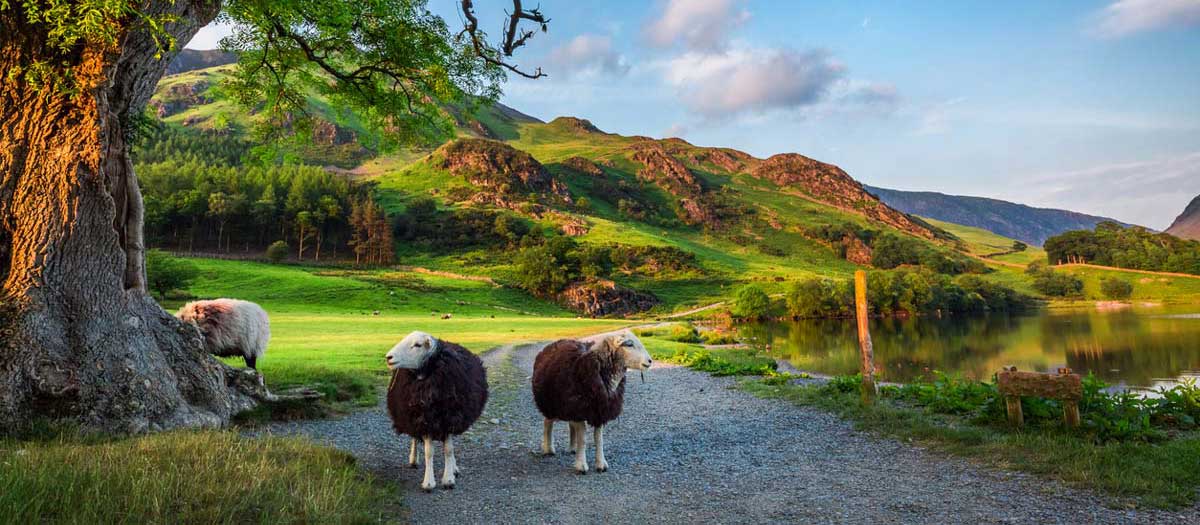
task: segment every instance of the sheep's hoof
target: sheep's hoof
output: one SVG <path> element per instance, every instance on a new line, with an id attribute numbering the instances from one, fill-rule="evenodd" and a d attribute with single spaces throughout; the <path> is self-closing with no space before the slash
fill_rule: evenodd
<path id="1" fill-rule="evenodd" d="M 552 457 L 556 455 L 557 454 L 553 451 L 544 451 L 540 454 L 544 457 Z"/>
<path id="2" fill-rule="evenodd" d="M 416 463 L 411 463 L 407 466 L 412 469 L 416 469 L 420 466 Z"/>
<path id="3" fill-rule="evenodd" d="M 588 473 L 588 469 L 586 468 L 581 469 L 577 468 L 575 469 L 576 473 L 580 475 L 585 475 Z"/>
<path id="4" fill-rule="evenodd" d="M 431 493 L 433 490 L 437 485 L 436 484 L 432 484 L 428 485 L 422 484 L 421 489 L 426 493 Z"/>
<path id="5" fill-rule="evenodd" d="M 598 473 L 602 473 L 607 472 L 608 468 L 607 466 L 596 466 L 594 470 Z"/>
<path id="6" fill-rule="evenodd" d="M 454 490 L 455 488 L 455 484 L 453 483 L 443 483 L 442 488 L 445 490 Z"/>

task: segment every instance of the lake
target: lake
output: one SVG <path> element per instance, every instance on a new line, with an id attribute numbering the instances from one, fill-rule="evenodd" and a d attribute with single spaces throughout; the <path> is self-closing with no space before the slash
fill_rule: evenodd
<path id="1" fill-rule="evenodd" d="M 1065 366 L 1081 374 L 1093 373 L 1113 385 L 1131 388 L 1165 387 L 1182 379 L 1200 377 L 1200 306 L 1127 308 L 1115 310 L 1087 309 L 1046 309 L 1018 315 L 993 314 L 962 317 L 920 317 L 905 319 L 873 319 L 870 324 L 877 368 L 883 381 L 905 382 L 917 379 L 934 370 L 987 381 L 1004 366 L 1013 365 L 1022 370 L 1049 372 Z M 854 320 L 806 320 L 749 324 L 738 327 L 741 339 L 759 350 L 790 361 L 797 369 L 825 374 L 852 374 L 858 371 L 857 337 Z"/>

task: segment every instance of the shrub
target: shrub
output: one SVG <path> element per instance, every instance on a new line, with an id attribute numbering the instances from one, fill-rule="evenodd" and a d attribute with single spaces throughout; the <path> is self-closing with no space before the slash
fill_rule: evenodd
<path id="1" fill-rule="evenodd" d="M 289 245 L 281 240 L 273 243 L 267 248 L 265 255 L 270 262 L 278 264 L 286 258 L 290 250 Z"/>
<path id="2" fill-rule="evenodd" d="M 547 245 L 525 247 L 517 254 L 515 268 L 518 285 L 534 295 L 546 297 L 561 291 L 573 278 L 564 256 L 560 257 Z"/>
<path id="3" fill-rule="evenodd" d="M 1045 269 L 1034 276 L 1033 287 L 1042 294 L 1055 297 L 1078 297 L 1082 295 L 1083 283 L 1080 279 L 1068 274 L 1054 271 L 1049 269 Z"/>
<path id="4" fill-rule="evenodd" d="M 174 290 L 183 289 L 194 280 L 198 270 L 196 266 L 190 262 L 173 257 L 160 250 L 149 250 L 146 255 L 147 284 L 149 289 L 161 297 Z"/>
<path id="5" fill-rule="evenodd" d="M 690 324 L 677 324 L 672 327 L 670 332 L 666 339 L 673 341 L 687 343 L 701 343 L 701 338 L 695 327 Z"/>
<path id="6" fill-rule="evenodd" d="M 799 318 L 818 317 L 830 317 L 842 315 L 849 312 L 852 297 L 848 281 L 840 285 L 829 279 L 809 279 L 794 283 L 786 295 L 786 302 L 789 315 Z"/>
<path id="7" fill-rule="evenodd" d="M 731 312 L 735 317 L 750 319 L 761 319 L 767 317 L 770 311 L 771 301 L 768 295 L 759 287 L 755 285 L 747 285 L 738 291 L 735 297 L 734 305 Z"/>
<path id="8" fill-rule="evenodd" d="M 703 333 L 702 336 L 704 343 L 710 345 L 728 345 L 737 344 L 740 342 L 733 333 L 711 330 Z"/>
<path id="9" fill-rule="evenodd" d="M 1127 299 L 1132 295 L 1133 289 L 1132 284 L 1124 280 L 1116 278 L 1106 278 L 1101 281 L 1100 287 L 1103 294 L 1110 299 L 1118 300 Z"/>

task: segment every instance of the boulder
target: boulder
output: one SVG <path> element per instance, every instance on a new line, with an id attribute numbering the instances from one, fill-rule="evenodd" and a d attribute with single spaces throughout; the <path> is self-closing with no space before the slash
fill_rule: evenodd
<path id="1" fill-rule="evenodd" d="M 560 304 L 567 308 L 591 317 L 625 316 L 645 311 L 660 303 L 654 295 L 634 290 L 617 284 L 610 280 L 597 279 L 593 280 L 576 282 L 560 293 L 558 297 Z"/>

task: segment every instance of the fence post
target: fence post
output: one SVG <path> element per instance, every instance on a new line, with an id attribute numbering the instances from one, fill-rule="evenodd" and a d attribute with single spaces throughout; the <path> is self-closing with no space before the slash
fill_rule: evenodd
<path id="1" fill-rule="evenodd" d="M 874 372 L 873 346 L 869 331 L 866 272 L 858 269 L 855 274 L 855 294 L 857 327 L 860 351 L 860 369 L 862 376 L 862 401 L 866 404 L 872 404 L 877 394 Z"/>

